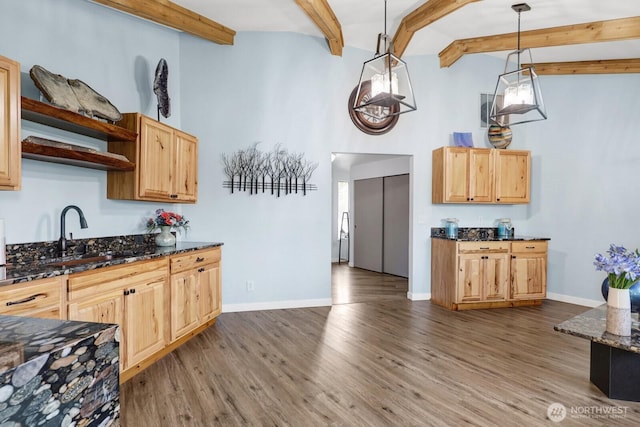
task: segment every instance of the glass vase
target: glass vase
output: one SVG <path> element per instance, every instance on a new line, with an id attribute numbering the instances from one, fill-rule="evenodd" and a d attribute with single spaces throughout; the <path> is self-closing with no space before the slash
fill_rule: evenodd
<path id="1" fill-rule="evenodd" d="M 171 232 L 171 226 L 161 226 L 160 228 L 161 232 L 157 234 L 155 240 L 157 246 L 167 247 L 168 246 L 175 246 L 176 242 L 176 238 Z"/>

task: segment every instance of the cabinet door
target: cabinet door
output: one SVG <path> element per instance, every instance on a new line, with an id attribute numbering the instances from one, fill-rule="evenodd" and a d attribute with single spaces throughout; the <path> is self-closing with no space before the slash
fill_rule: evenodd
<path id="1" fill-rule="evenodd" d="M 488 149 L 473 149 L 469 151 L 469 201 L 476 202 L 493 202 L 493 161 L 492 150 Z"/>
<path id="2" fill-rule="evenodd" d="M 141 131 L 140 139 L 139 172 L 139 197 L 144 198 L 166 199 L 170 201 L 172 192 L 173 160 L 174 152 L 173 129 L 161 123 L 152 120 L 144 116 L 140 116 L 141 123 L 140 127 Z"/>
<path id="3" fill-rule="evenodd" d="M 131 286 L 127 289 L 128 293 L 125 297 L 125 318 L 127 334 L 126 339 L 127 356 L 125 362 L 125 369 L 130 367 L 164 348 L 164 324 L 165 320 L 164 299 L 165 281 L 160 281 L 146 283 L 142 283 Z"/>
<path id="4" fill-rule="evenodd" d="M 195 137 L 179 131 L 175 131 L 175 172 L 173 182 L 173 188 L 171 197 L 183 201 L 196 201 L 197 197 L 197 181 L 198 167 L 197 163 L 198 141 Z"/>
<path id="5" fill-rule="evenodd" d="M 511 299 L 538 299 L 546 297 L 546 272 L 547 268 L 546 253 L 539 253 L 537 254 L 512 254 L 511 263 Z"/>
<path id="6" fill-rule="evenodd" d="M 489 254 L 484 256 L 482 264 L 483 284 L 483 300 L 505 300 L 507 296 L 509 261 L 508 254 Z"/>
<path id="7" fill-rule="evenodd" d="M 221 274 L 220 263 L 204 267 L 198 272 L 199 288 L 199 302 L 200 306 L 199 311 L 201 324 L 210 320 L 221 314 Z"/>
<path id="8" fill-rule="evenodd" d="M 459 266 L 456 302 L 460 303 L 465 302 L 474 302 L 482 300 L 482 265 L 483 259 L 481 255 L 459 255 Z"/>
<path id="9" fill-rule="evenodd" d="M 171 340 L 173 341 L 194 329 L 199 325 L 199 308 L 197 286 L 199 273 L 195 270 L 191 270 L 171 276 L 171 323 Z"/>
<path id="10" fill-rule="evenodd" d="M 469 159 L 470 153 L 468 148 L 452 148 L 448 147 L 445 149 L 444 172 L 444 180 L 445 202 L 454 203 L 462 203 L 468 201 L 469 193 Z"/>
<path id="11" fill-rule="evenodd" d="M 529 203 L 530 199 L 530 174 L 531 164 L 529 151 L 499 150 L 495 150 L 495 177 L 496 183 L 495 192 L 496 202 L 501 203 L 511 204 L 518 203 Z"/>
<path id="12" fill-rule="evenodd" d="M 21 153 L 20 130 L 21 126 L 20 89 L 20 68 L 19 63 L 0 55 L 0 190 L 20 190 Z"/>

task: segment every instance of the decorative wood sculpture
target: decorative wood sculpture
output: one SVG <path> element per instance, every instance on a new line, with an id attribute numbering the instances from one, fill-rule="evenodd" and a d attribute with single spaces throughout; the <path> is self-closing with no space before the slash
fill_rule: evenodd
<path id="1" fill-rule="evenodd" d="M 122 118 L 121 114 L 115 106 L 106 98 L 98 93 L 85 83 L 80 80 L 68 80 L 63 76 L 58 74 L 54 74 L 39 65 L 34 65 L 30 71 L 30 75 L 36 86 L 50 103 L 56 106 L 93 117 L 97 117 L 114 122 L 118 121 Z"/>

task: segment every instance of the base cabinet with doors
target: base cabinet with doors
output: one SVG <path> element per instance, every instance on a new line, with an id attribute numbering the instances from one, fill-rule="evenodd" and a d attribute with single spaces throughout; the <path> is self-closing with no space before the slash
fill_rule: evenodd
<path id="1" fill-rule="evenodd" d="M 195 203 L 197 199 L 197 174 L 198 138 L 138 113 L 125 113 L 118 125 L 138 133 L 138 139 L 134 143 L 123 141 L 109 141 L 108 151 L 125 156 L 136 165 L 134 171 L 108 171 L 107 176 L 107 198 L 116 199 L 181 203 Z"/>
<path id="2" fill-rule="evenodd" d="M 170 258 L 171 318 L 171 325 L 170 329 L 172 342 L 177 340 L 209 321 L 216 318 L 221 312 L 221 271 L 220 267 L 221 253 L 220 247 L 206 250 L 197 251 L 182 255 L 175 255 Z"/>
<path id="3" fill-rule="evenodd" d="M 20 92 L 20 63 L 0 55 L 0 190 L 20 190 L 21 186 L 21 143 L 20 139 L 21 123 Z"/>
<path id="4" fill-rule="evenodd" d="M 442 147 L 432 151 L 432 203 L 437 204 L 449 203 L 482 204 L 519 204 L 530 203 L 530 193 L 531 155 L 529 151 L 457 147 Z"/>
<path id="5" fill-rule="evenodd" d="M 121 326 L 120 359 L 122 374 L 165 347 L 166 297 L 166 284 L 168 276 L 167 260 L 163 258 L 158 260 L 142 261 L 120 266 L 109 267 L 70 275 L 68 281 L 68 319 L 104 323 L 114 323 Z"/>
<path id="6" fill-rule="evenodd" d="M 436 238 L 432 238 L 431 279 L 431 301 L 452 310 L 462 310 L 466 309 L 508 307 L 528 305 L 539 305 L 546 296 L 547 240 L 521 241 L 476 241 L 470 242 Z"/>

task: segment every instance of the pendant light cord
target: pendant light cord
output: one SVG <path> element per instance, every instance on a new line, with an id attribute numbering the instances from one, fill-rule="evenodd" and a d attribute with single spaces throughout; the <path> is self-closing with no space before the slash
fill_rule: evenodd
<path id="1" fill-rule="evenodd" d="M 520 23 L 521 11 L 518 11 L 518 24 L 517 43 L 517 69 L 520 69 L 520 34 L 521 28 Z"/>

